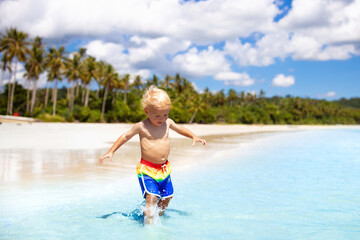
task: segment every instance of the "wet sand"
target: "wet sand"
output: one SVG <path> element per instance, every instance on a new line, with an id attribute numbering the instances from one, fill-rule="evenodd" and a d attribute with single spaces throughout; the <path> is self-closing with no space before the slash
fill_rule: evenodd
<path id="1" fill-rule="evenodd" d="M 17 124 L 13 123 L 2 123 L 0 127 L 0 186 L 4 187 L 16 184 L 26 185 L 47 182 L 68 181 L 110 181 L 115 178 L 132 176 L 136 165 L 140 158 L 139 140 L 137 136 L 133 137 L 130 141 L 121 147 L 115 154 L 112 162 L 107 161 L 104 165 L 98 165 L 97 158 L 108 150 L 116 139 L 124 132 L 131 128 L 132 124 L 80 124 L 46 123 Z M 264 126 L 256 125 L 194 125 L 183 125 L 199 136 L 204 137 L 209 144 L 205 147 L 200 144 L 191 147 L 192 141 L 172 131 L 170 135 L 171 141 L 171 150 L 170 159 L 174 167 L 178 171 L 186 170 L 200 164 L 221 158 L 224 155 L 229 154 L 240 146 L 263 136 L 271 137 L 272 133 L 313 129 L 346 128 L 348 126 L 294 126 L 268 125 Z"/>

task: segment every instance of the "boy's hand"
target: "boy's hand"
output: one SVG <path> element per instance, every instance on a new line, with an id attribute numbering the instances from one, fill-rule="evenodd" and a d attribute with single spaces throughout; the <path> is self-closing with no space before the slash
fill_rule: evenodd
<path id="1" fill-rule="evenodd" d="M 196 142 L 200 142 L 203 144 L 201 145 L 206 145 L 207 144 L 205 140 L 197 137 L 195 137 L 194 136 L 192 145 L 195 145 Z"/>
<path id="2" fill-rule="evenodd" d="M 99 159 L 99 164 L 102 164 L 105 159 L 108 158 L 109 158 L 110 162 L 112 159 L 113 154 L 111 153 L 107 153 L 105 154 L 100 157 L 99 157 L 98 161 Z"/>

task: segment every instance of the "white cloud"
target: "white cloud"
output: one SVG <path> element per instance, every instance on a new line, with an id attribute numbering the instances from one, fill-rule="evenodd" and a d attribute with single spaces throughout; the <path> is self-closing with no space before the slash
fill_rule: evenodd
<path id="1" fill-rule="evenodd" d="M 319 94 L 318 97 L 323 98 L 333 98 L 337 96 L 336 92 L 332 91 L 329 92 L 325 94 Z"/>
<path id="2" fill-rule="evenodd" d="M 147 79 L 151 76 L 151 72 L 149 70 L 145 69 L 141 69 L 133 73 L 133 77 L 136 77 L 134 76 L 138 75 L 143 79 Z"/>
<path id="3" fill-rule="evenodd" d="M 217 74 L 216 74 L 214 78 L 217 80 L 219 80 L 224 81 L 225 85 L 240 86 L 249 86 L 254 84 L 255 82 L 255 80 L 250 77 L 247 73 L 226 72 L 221 72 Z"/>
<path id="4" fill-rule="evenodd" d="M 224 55 L 220 50 L 216 50 L 211 46 L 205 50 L 199 51 L 197 48 L 193 47 L 186 53 L 175 56 L 172 62 L 173 62 L 175 68 L 186 75 L 195 77 L 210 76 L 217 74 L 218 72 L 229 71 L 230 67 L 230 63 L 226 59 Z"/>
<path id="5" fill-rule="evenodd" d="M 350 58 L 352 53 L 354 55 L 357 51 L 354 45 L 348 44 L 336 46 L 332 46 L 324 45 L 314 39 L 314 38 L 298 34 L 297 34 L 289 41 L 289 45 L 290 55 L 291 53 L 294 60 L 344 60 Z"/>
<path id="6" fill-rule="evenodd" d="M 197 86 L 196 83 L 192 82 L 192 86 L 194 87 L 195 91 L 196 91 L 201 94 L 204 92 L 204 91 Z"/>
<path id="7" fill-rule="evenodd" d="M 295 84 L 295 78 L 292 76 L 286 76 L 282 74 L 277 74 L 279 75 L 276 75 L 272 82 L 272 85 L 276 87 L 289 87 Z"/>
<path id="8" fill-rule="evenodd" d="M 267 31 L 273 27 L 272 19 L 279 11 L 272 0 L 260 0 L 256 1 L 246 0 L 240 2 L 236 0 L 218 1 L 190 1 L 168 0 L 164 1 L 146 0 L 121 1 L 115 0 L 100 1 L 94 0 L 54 0 L 50 1 L 44 0 L 20 0 L 16 1 L 2 1 L 0 7 L 0 27 L 17 26 L 28 31 L 32 34 L 50 38 L 59 38 L 69 36 L 103 36 L 118 33 L 129 35 L 138 34 L 145 36 L 169 36 L 180 39 L 187 39 L 197 43 L 212 43 L 226 39 L 230 39 L 240 35 L 245 37 L 255 31 Z"/>
<path id="9" fill-rule="evenodd" d="M 322 44 L 341 44 L 360 41 L 360 32 L 358 31 L 360 24 L 360 1 L 358 0 L 351 1 L 331 0 L 323 1 L 325 0 L 294 0 L 292 4 L 292 9 L 289 11 L 288 15 L 281 20 L 278 27 L 289 32 L 293 32 L 314 38 L 318 42 Z"/>
<path id="10" fill-rule="evenodd" d="M 218 79 L 227 74 L 234 75 L 233 79 L 223 80 L 224 84 L 239 85 L 253 84 L 253 79 L 243 73 L 230 73 L 237 66 L 267 66 L 288 58 L 295 60 L 344 60 L 360 54 L 360 0 L 293 0 L 291 10 L 277 23 L 272 20 L 282 11 L 278 7 L 285 5 L 283 0 L 222 0 L 200 1 L 165 0 L 135 0 L 129 1 L 109 0 L 105 1 L 91 0 L 6 0 L 0 2 L 0 30 L 13 26 L 30 33 L 32 37 L 37 35 L 60 43 L 83 37 L 88 41 L 86 45 L 87 53 L 113 64 L 120 74 L 127 73 L 135 74 L 139 72 L 145 76 L 153 74 L 173 74 L 178 72 L 190 77 L 210 76 Z M 241 40 L 250 36 L 253 41 Z M 225 47 L 215 48 L 223 43 Z"/>
<path id="11" fill-rule="evenodd" d="M 335 97 L 336 96 L 336 92 L 332 91 L 330 92 L 329 92 L 325 95 L 328 97 Z"/>
<path id="12" fill-rule="evenodd" d="M 119 43 L 107 42 L 100 40 L 94 40 L 84 46 L 87 50 L 87 53 L 95 57 L 99 60 L 103 60 L 113 65 L 119 73 L 130 73 L 135 74 L 139 71 L 147 71 L 146 75 L 148 75 L 151 70 L 156 70 L 162 74 L 173 73 L 174 71 L 170 61 L 165 57 L 168 55 L 173 55 L 179 51 L 186 50 L 191 43 L 188 41 L 179 41 L 171 39 L 167 37 L 153 38 L 145 38 L 138 36 L 132 36 L 128 43 Z M 124 44 L 130 45 L 126 48 Z"/>
<path id="13" fill-rule="evenodd" d="M 253 45 L 249 43 L 243 43 L 239 40 L 226 41 L 224 48 L 224 52 L 233 58 L 236 63 L 240 66 L 267 66 L 275 63 L 275 59 L 284 59 L 289 57 L 295 60 L 317 60 L 321 61 L 332 60 L 343 60 L 351 58 L 353 54 L 360 54 L 360 51 L 356 49 L 355 44 L 329 45 L 323 44 L 313 37 L 296 33 L 293 34 L 281 31 L 283 32 L 271 33 L 264 36 Z"/>
<path id="14" fill-rule="evenodd" d="M 100 40 L 96 40 L 91 42 L 84 46 L 87 50 L 87 54 L 93 56 L 98 60 L 102 60 L 113 65 L 116 70 L 121 74 L 129 72 L 132 68 L 129 62 L 129 55 L 124 53 L 125 48 L 122 44 L 112 43 L 107 43 Z"/>
<path id="15" fill-rule="evenodd" d="M 141 63 L 145 63 L 150 66 L 159 61 L 163 63 L 166 61 L 165 56 L 166 54 L 173 55 L 180 51 L 186 50 L 190 45 L 190 41 L 185 40 L 181 40 L 172 39 L 168 37 L 148 38 L 141 37 L 136 35 L 129 40 L 136 45 L 129 47 L 129 58 L 130 62 L 134 64 Z"/>

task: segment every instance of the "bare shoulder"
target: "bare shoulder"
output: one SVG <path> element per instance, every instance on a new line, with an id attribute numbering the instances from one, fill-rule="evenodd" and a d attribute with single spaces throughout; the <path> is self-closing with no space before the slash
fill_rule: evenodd
<path id="1" fill-rule="evenodd" d="M 142 131 L 145 127 L 145 123 L 144 123 L 146 120 L 138 122 L 135 124 L 134 123 L 134 128 L 138 130 L 138 131 Z"/>
<path id="2" fill-rule="evenodd" d="M 170 129 L 174 130 L 178 128 L 178 125 L 175 123 L 176 122 L 171 119 L 167 119 L 167 122 Z"/>
<path id="3" fill-rule="evenodd" d="M 176 123 L 171 119 L 169 117 L 167 120 L 167 123 L 172 124 Z"/>
<path id="4" fill-rule="evenodd" d="M 135 123 L 129 131 L 130 132 L 134 133 L 135 134 L 140 133 L 143 128 L 143 123 L 141 122 L 137 122 L 139 123 Z"/>
<path id="5" fill-rule="evenodd" d="M 168 118 L 166 121 L 168 126 L 170 127 L 174 125 L 175 123 L 172 119 Z"/>

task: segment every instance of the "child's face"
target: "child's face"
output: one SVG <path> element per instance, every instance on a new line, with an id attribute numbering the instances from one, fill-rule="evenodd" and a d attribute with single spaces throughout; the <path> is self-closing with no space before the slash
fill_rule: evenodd
<path id="1" fill-rule="evenodd" d="M 162 107 L 148 108 L 144 109 L 145 112 L 149 119 L 151 123 L 158 127 L 164 124 L 168 118 L 170 107 L 171 106 L 164 106 Z"/>

